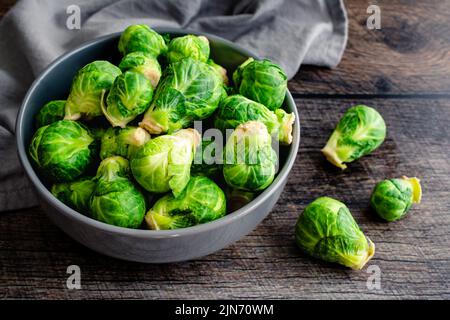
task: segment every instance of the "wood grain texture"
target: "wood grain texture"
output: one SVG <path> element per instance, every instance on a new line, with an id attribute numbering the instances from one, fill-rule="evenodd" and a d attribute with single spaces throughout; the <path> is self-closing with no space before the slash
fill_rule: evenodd
<path id="1" fill-rule="evenodd" d="M 191 298 L 195 299 L 238 298 L 304 298 L 357 299 L 414 298 L 450 298 L 450 218 L 449 177 L 447 173 L 450 166 L 450 102 L 443 99 L 350 100 L 344 99 L 334 100 L 304 99 L 297 101 L 302 120 L 302 141 L 297 161 L 285 190 L 272 213 L 254 232 L 235 244 L 203 259 L 185 263 L 161 265 L 148 265 L 119 261 L 102 256 L 85 248 L 71 240 L 49 222 L 40 209 L 2 214 L 0 221 L 0 262 L 1 268 L 0 286 L 3 298 L 79 298 L 98 299 L 121 298 Z M 356 272 L 315 260 L 301 253 L 294 244 L 293 229 L 297 216 L 310 201 L 321 195 L 331 196 L 346 202 L 361 228 L 376 244 L 377 252 L 370 264 L 381 268 L 381 290 L 368 290 L 365 284 L 370 274 L 364 271 Z M 364 103 L 376 107 L 386 120 L 389 132 L 385 143 L 374 153 L 352 164 L 343 172 L 334 168 L 325 161 L 320 152 L 336 122 L 345 109 L 356 103 Z M 396 177 L 404 174 L 421 177 L 424 185 L 423 202 L 413 208 L 408 217 L 396 223 L 387 224 L 379 220 L 368 208 L 370 192 L 377 181 L 386 177 Z M 78 264 L 82 271 L 82 290 L 65 290 L 66 269 L 69 264 Z"/>
<path id="2" fill-rule="evenodd" d="M 342 60 L 338 67 L 333 70 L 308 66 L 302 67 L 300 71 L 290 85 L 291 90 L 306 94 L 360 94 L 364 93 L 390 95 L 394 94 L 425 93 L 431 93 L 449 94 L 450 87 L 450 0 L 417 1 L 395 0 L 366 1 L 354 0 L 346 2 L 349 20 L 349 38 L 347 47 Z M 381 30 L 369 30 L 366 26 L 366 21 L 369 15 L 366 11 L 369 4 L 378 4 L 381 10 Z"/>

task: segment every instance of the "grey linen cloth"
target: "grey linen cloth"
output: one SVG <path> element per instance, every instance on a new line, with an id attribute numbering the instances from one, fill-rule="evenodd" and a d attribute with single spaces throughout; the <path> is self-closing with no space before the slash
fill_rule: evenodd
<path id="1" fill-rule="evenodd" d="M 262 57 L 268 58 L 282 65 L 290 79 L 294 76 L 302 63 L 322 66 L 333 67 L 339 63 L 346 44 L 347 36 L 347 19 L 343 0 L 124 0 L 21 0 L 0 22 L 0 211 L 19 209 L 37 205 L 37 198 L 20 165 L 16 153 L 14 134 L 15 119 L 22 100 L 34 78 L 40 74 L 55 58 L 89 40 L 99 36 L 122 30 L 132 24 L 144 23 L 150 26 L 186 28 L 207 32 L 226 38 L 247 48 Z M 78 6 L 81 14 L 81 28 L 77 30 L 69 30 L 66 23 L 72 12 L 68 7 L 74 5 Z"/>

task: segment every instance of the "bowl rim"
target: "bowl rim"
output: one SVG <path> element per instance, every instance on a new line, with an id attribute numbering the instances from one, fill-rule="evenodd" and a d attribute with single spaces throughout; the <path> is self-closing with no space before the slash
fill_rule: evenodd
<path id="1" fill-rule="evenodd" d="M 269 197 L 272 192 L 281 187 L 288 176 L 295 162 L 299 147 L 300 139 L 300 123 L 299 114 L 295 102 L 288 88 L 286 95 L 287 104 L 291 106 L 295 117 L 293 132 L 293 140 L 284 165 L 280 169 L 272 184 L 253 200 L 241 208 L 211 222 L 174 230 L 156 230 L 134 229 L 110 225 L 82 214 L 66 205 L 55 197 L 44 185 L 34 170 L 27 155 L 27 149 L 22 141 L 23 120 L 31 97 L 43 78 L 47 76 L 59 63 L 91 46 L 96 45 L 101 42 L 105 42 L 120 36 L 121 32 L 117 32 L 99 37 L 84 43 L 74 49 L 67 52 L 55 59 L 33 82 L 29 88 L 20 107 L 15 126 L 18 155 L 23 168 L 38 194 L 61 214 L 86 224 L 96 229 L 100 229 L 105 232 L 148 239 L 179 237 L 210 231 L 231 223 L 249 214 Z M 218 36 L 203 32 L 187 29 L 154 27 L 153 29 L 159 33 L 165 33 L 181 35 L 189 34 L 202 35 L 219 43 L 230 47 L 249 57 L 260 59 L 257 55 L 235 43 Z"/>

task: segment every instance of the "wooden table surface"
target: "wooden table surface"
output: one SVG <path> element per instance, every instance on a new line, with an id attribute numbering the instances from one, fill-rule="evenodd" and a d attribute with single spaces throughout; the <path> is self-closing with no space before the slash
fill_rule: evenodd
<path id="1" fill-rule="evenodd" d="M 302 133 L 300 150 L 286 189 L 270 215 L 250 234 L 238 242 L 214 254 L 195 261 L 163 265 L 150 265 L 120 261 L 97 254 L 72 240 L 50 222 L 40 208 L 0 213 L 0 297 L 52 299 L 166 298 L 215 299 L 229 298 L 336 299 L 402 299 L 407 298 L 450 299 L 450 8 L 450 2 L 441 0 L 425 1 L 373 1 L 381 6 L 382 30 L 368 30 L 365 25 L 367 7 L 372 1 L 346 0 L 350 20 L 348 45 L 341 64 L 334 70 L 305 66 L 289 84 L 301 115 Z M 379 266 L 381 273 L 381 289 L 368 289 L 367 282 L 371 274 L 366 271 L 353 271 L 311 259 L 299 251 L 294 244 L 293 229 L 297 216 L 310 201 L 323 194 L 343 200 L 349 207 L 363 231 L 376 243 L 376 254 L 369 264 Z M 387 139 L 376 152 L 352 164 L 344 173 L 336 169 L 325 161 L 320 151 L 343 111 L 357 102 L 377 108 L 386 120 L 388 131 Z M 376 182 L 386 177 L 397 177 L 403 175 L 421 177 L 424 189 L 423 202 L 413 208 L 408 217 L 396 223 L 383 223 L 368 208 L 370 192 Z M 66 289 L 67 267 L 73 263 L 81 267 L 81 290 Z M 0 15 L 13 4 L 13 0 L 0 0 Z"/>

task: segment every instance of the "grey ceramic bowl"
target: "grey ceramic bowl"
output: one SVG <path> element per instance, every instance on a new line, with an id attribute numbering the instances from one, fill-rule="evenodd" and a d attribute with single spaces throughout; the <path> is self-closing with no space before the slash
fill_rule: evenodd
<path id="1" fill-rule="evenodd" d="M 299 117 L 293 98 L 288 91 L 286 98 L 286 109 L 295 113 L 296 118 L 293 133 L 293 142 L 281 156 L 279 172 L 272 185 L 246 206 L 218 220 L 205 224 L 178 230 L 160 231 L 127 229 L 106 224 L 87 217 L 73 210 L 55 198 L 45 186 L 31 165 L 27 151 L 29 143 L 34 132 L 34 116 L 45 103 L 54 99 L 65 99 L 68 93 L 73 75 L 84 65 L 95 60 L 102 59 L 118 62 L 117 43 L 121 33 L 116 33 L 94 40 L 62 56 L 49 66 L 33 83 L 24 100 L 17 119 L 16 128 L 18 151 L 19 156 L 26 173 L 37 191 L 43 208 L 51 220 L 71 237 L 89 248 L 106 255 L 126 260 L 150 263 L 163 263 L 187 260 L 201 257 L 221 249 L 248 234 L 267 216 L 277 201 L 285 185 L 299 149 L 300 131 Z M 205 34 L 210 41 L 212 58 L 218 63 L 226 67 L 230 74 L 241 63 L 248 57 L 255 55 L 228 41 L 212 35 Z M 168 33 L 175 36 L 190 33 L 199 34 L 189 30 L 155 29 L 161 33 Z"/>

